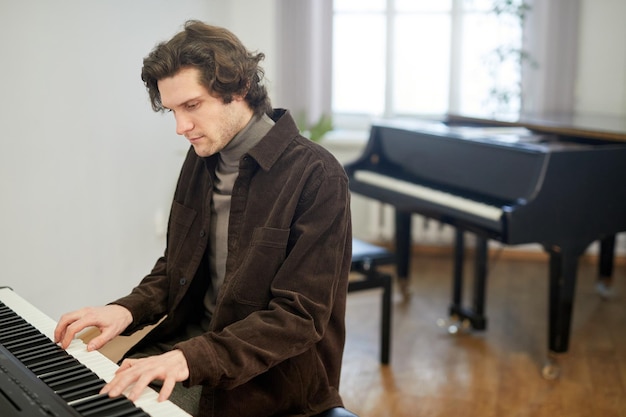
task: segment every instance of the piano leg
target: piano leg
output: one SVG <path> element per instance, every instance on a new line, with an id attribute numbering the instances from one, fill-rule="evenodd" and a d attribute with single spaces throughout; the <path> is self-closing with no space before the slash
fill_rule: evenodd
<path id="1" fill-rule="evenodd" d="M 411 250 L 411 213 L 396 209 L 395 214 L 395 240 L 396 262 L 397 274 L 399 286 L 404 299 L 406 301 L 410 300 L 409 277 Z"/>
<path id="2" fill-rule="evenodd" d="M 611 235 L 600 240 L 599 266 L 598 279 L 596 286 L 597 291 L 602 297 L 607 298 L 611 296 L 612 290 L 612 279 L 614 256 L 616 237 L 615 235 Z"/>
<path id="3" fill-rule="evenodd" d="M 453 281 L 452 304 L 450 311 L 451 316 L 453 313 L 453 309 L 457 306 L 461 306 L 463 301 L 462 297 L 463 291 L 463 274 L 465 259 L 465 251 L 464 234 L 463 230 L 456 228 L 455 233 L 454 259 L 453 270 Z"/>
<path id="4" fill-rule="evenodd" d="M 474 316 L 472 320 L 473 329 L 482 330 L 486 329 L 486 318 L 484 314 L 485 297 L 487 270 L 487 239 L 483 237 L 477 236 L 476 243 L 476 248 L 474 270 L 474 278 L 473 301 Z"/>
<path id="5" fill-rule="evenodd" d="M 452 293 L 452 302 L 449 309 L 450 320 L 438 320 L 439 327 L 447 327 L 449 333 L 456 333 L 460 330 L 465 330 L 471 327 L 473 330 L 482 330 L 486 329 L 486 319 L 484 312 L 487 269 L 487 239 L 477 235 L 476 242 L 474 265 L 474 274 L 473 299 L 472 308 L 467 308 L 463 307 L 463 284 L 464 256 L 465 252 L 464 231 L 456 227 L 455 232 L 454 263 Z"/>
<path id="6" fill-rule="evenodd" d="M 568 352 L 573 305 L 576 285 L 578 260 L 588 244 L 574 245 L 564 247 L 552 247 L 547 249 L 550 255 L 549 266 L 549 324 L 548 328 L 549 346 L 548 360 L 542 371 L 544 378 L 549 379 L 556 379 L 560 373 L 560 368 L 556 362 L 556 354 Z"/>

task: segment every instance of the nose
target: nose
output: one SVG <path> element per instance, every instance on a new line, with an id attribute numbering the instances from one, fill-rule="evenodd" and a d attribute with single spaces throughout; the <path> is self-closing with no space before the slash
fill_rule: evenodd
<path id="1" fill-rule="evenodd" d="M 191 131 L 194 127 L 193 123 L 189 118 L 182 115 L 177 114 L 176 116 L 175 114 L 176 126 L 176 133 L 179 135 L 183 135 L 187 132 Z"/>

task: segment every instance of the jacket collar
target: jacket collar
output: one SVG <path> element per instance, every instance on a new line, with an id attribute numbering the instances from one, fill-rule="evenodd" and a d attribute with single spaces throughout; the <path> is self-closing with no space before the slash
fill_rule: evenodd
<path id="1" fill-rule="evenodd" d="M 269 171 L 285 150 L 300 134 L 299 130 L 293 118 L 288 110 L 284 109 L 274 109 L 271 117 L 275 124 L 256 146 L 249 150 L 247 154 L 254 159 L 263 170 Z M 211 171 L 215 168 L 219 156 L 215 154 L 208 157 L 202 158 L 207 168 Z M 191 146 L 190 151 L 195 153 Z"/>
<path id="2" fill-rule="evenodd" d="M 284 109 L 274 109 L 273 113 L 270 117 L 274 120 L 275 124 L 261 141 L 247 153 L 256 160 L 259 165 L 263 170 L 268 171 L 279 158 L 280 156 L 299 134 L 299 130 L 289 111 Z"/>

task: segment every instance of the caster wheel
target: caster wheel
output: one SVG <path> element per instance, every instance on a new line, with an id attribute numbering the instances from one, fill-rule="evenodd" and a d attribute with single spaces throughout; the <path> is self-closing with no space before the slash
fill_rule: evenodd
<path id="1" fill-rule="evenodd" d="M 400 280 L 398 281 L 400 289 L 400 292 L 402 296 L 403 302 L 407 303 L 410 301 L 411 297 L 411 293 L 410 286 L 407 278 L 404 280 Z"/>
<path id="2" fill-rule="evenodd" d="M 437 322 L 438 327 L 446 329 L 449 334 L 456 334 L 462 332 L 468 332 L 471 326 L 469 319 L 465 319 L 461 320 L 457 317 L 453 316 L 448 319 L 438 319 Z"/>
<path id="3" fill-rule="evenodd" d="M 601 298 L 607 300 L 613 297 L 614 296 L 614 292 L 612 287 L 610 281 L 604 280 L 599 280 L 596 284 L 595 288 L 597 293 L 599 294 Z"/>
<path id="4" fill-rule="evenodd" d="M 544 379 L 549 380 L 553 380 L 557 379 L 560 375 L 560 367 L 553 359 L 549 359 L 542 369 L 542 375 Z"/>

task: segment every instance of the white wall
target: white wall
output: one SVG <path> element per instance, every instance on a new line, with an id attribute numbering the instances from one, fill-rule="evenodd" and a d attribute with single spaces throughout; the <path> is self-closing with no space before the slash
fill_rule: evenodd
<path id="1" fill-rule="evenodd" d="M 271 28 L 265 15 L 273 16 L 273 0 L 256 1 L 180 0 L 66 0 L 62 2 L 43 0 L 0 0 L 0 195 L 0 286 L 9 285 L 33 304 L 54 318 L 66 311 L 90 304 L 102 304 L 127 293 L 151 268 L 164 249 L 164 236 L 159 230 L 167 216 L 173 190 L 187 142 L 176 135 L 171 115 L 153 113 L 140 77 L 142 60 L 158 41 L 166 40 L 179 30 L 186 19 L 195 18 L 230 28 L 253 47 L 270 53 L 274 46 Z"/>
<path id="2" fill-rule="evenodd" d="M 275 85 L 279 81 L 275 79 L 278 51 L 280 41 L 276 37 L 276 0 L 211 0 L 212 9 L 221 9 L 222 13 L 217 20 L 210 19 L 212 23 L 226 27 L 238 36 L 248 49 L 265 53 L 265 59 L 262 63 L 266 77 L 266 85 L 271 97 L 275 98 Z"/>

